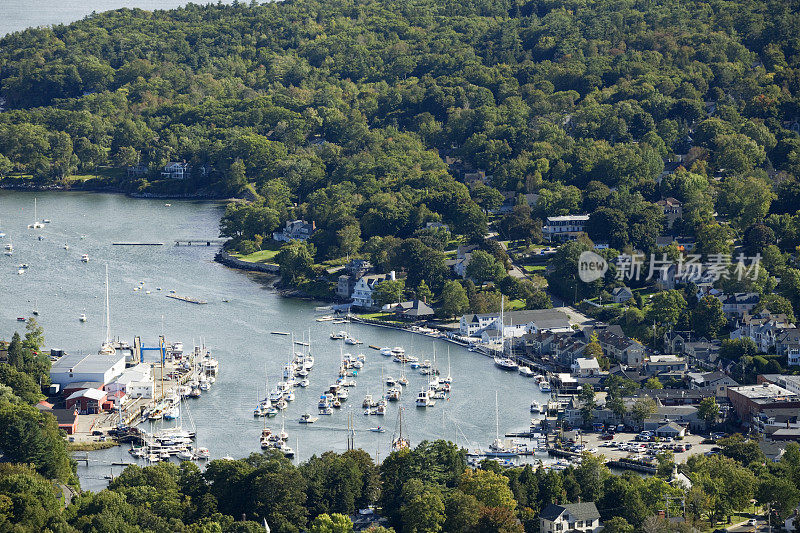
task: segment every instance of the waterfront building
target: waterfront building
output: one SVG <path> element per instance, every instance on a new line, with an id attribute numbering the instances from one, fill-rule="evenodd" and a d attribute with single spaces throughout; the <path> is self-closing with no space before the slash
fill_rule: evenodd
<path id="1" fill-rule="evenodd" d="M 484 330 L 492 329 L 503 332 L 504 337 L 521 337 L 527 333 L 536 333 L 544 331 L 559 333 L 564 333 L 572 331 L 568 316 L 562 311 L 555 309 L 543 309 L 541 310 L 528 310 L 507 312 L 503 314 L 503 323 L 501 328 L 500 321 L 500 313 L 474 314 L 463 315 L 460 320 L 459 331 L 462 336 L 473 337 L 481 336 Z"/>
<path id="2" fill-rule="evenodd" d="M 70 384 L 78 382 L 99 382 L 101 386 L 111 382 L 115 378 L 123 373 L 125 369 L 125 356 L 121 351 L 114 354 L 69 354 L 65 355 L 52 364 L 50 371 L 51 383 L 59 384 L 62 390 L 67 388 Z"/>
<path id="3" fill-rule="evenodd" d="M 189 167 L 186 163 L 180 162 L 169 162 L 162 168 L 161 177 L 167 179 L 183 180 L 189 177 Z"/>
<path id="4" fill-rule="evenodd" d="M 107 393 L 101 390 L 92 388 L 75 392 L 66 398 L 66 408 L 76 410 L 83 414 L 98 414 L 104 407 L 104 405 L 107 401 Z"/>
<path id="5" fill-rule="evenodd" d="M 121 394 L 130 398 L 145 398 L 149 399 L 154 397 L 155 388 L 154 379 L 151 366 L 146 363 L 141 363 L 133 367 L 128 368 L 119 376 L 103 388 L 111 395 Z"/>
<path id="6" fill-rule="evenodd" d="M 392 281 L 396 279 L 395 271 L 392 271 L 387 274 L 373 274 L 362 276 L 356 283 L 352 293 L 353 305 L 366 309 L 374 308 L 375 303 L 372 297 L 373 293 L 377 286 L 384 281 Z"/>

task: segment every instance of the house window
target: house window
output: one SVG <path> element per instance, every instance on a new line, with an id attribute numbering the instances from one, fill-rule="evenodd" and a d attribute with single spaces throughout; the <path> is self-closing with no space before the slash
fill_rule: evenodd
<path id="1" fill-rule="evenodd" d="M 575 527 L 579 528 L 583 527 L 583 523 L 582 521 L 578 521 L 575 523 Z"/>
<path id="2" fill-rule="evenodd" d="M 556 531 L 561 531 L 563 527 L 563 524 L 559 523 L 557 524 L 556 525 Z"/>

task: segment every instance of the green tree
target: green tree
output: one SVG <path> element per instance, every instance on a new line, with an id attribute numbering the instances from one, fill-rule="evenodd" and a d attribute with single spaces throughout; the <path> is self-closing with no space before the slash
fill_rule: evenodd
<path id="1" fill-rule="evenodd" d="M 641 426 L 644 421 L 656 413 L 657 409 L 656 402 L 648 396 L 637 398 L 631 408 L 631 415 L 636 423 Z"/>
<path id="2" fill-rule="evenodd" d="M 280 268 L 281 277 L 286 282 L 292 286 L 301 280 L 310 279 L 313 275 L 313 271 L 315 248 L 313 244 L 306 243 L 299 241 L 293 241 L 281 247 L 280 251 L 276 256 L 276 261 Z"/>
<path id="3" fill-rule="evenodd" d="M 614 516 L 604 522 L 604 528 L 603 530 L 607 533 L 634 533 L 634 527 L 628 523 L 626 519 L 621 516 Z"/>
<path id="4" fill-rule="evenodd" d="M 383 305 L 401 302 L 405 288 L 405 280 L 395 280 L 386 280 L 376 285 L 372 297 L 376 304 Z"/>
<path id="5" fill-rule="evenodd" d="M 440 309 L 443 316 L 448 317 L 458 316 L 464 314 L 469 308 L 469 300 L 465 289 L 458 281 L 451 281 L 446 282 L 442 291 L 440 301 L 441 305 Z"/>
<path id="6" fill-rule="evenodd" d="M 727 324 L 727 320 L 723 312 L 721 300 L 711 295 L 707 295 L 700 299 L 692 314 L 692 324 L 697 333 L 704 336 L 712 337 L 716 337 L 719 333 Z"/>
<path id="7" fill-rule="evenodd" d="M 504 475 L 485 470 L 468 470 L 462 474 L 458 487 L 465 494 L 474 496 L 482 505 L 489 507 L 505 507 L 512 511 L 516 509 L 517 503 L 508 484 L 508 480 Z"/>
<path id="8" fill-rule="evenodd" d="M 431 302 L 433 298 L 433 294 L 427 284 L 423 279 L 418 286 L 415 292 L 416 298 L 421 301 Z"/>
<path id="9" fill-rule="evenodd" d="M 348 516 L 336 513 L 331 515 L 325 514 L 318 515 L 312 522 L 309 531 L 311 533 L 351 533 L 353 530 L 353 526 L 352 522 Z"/>
<path id="10" fill-rule="evenodd" d="M 493 256 L 482 250 L 476 250 L 472 252 L 469 263 L 466 268 L 466 275 L 477 284 L 481 285 L 487 281 L 494 281 L 498 280 L 506 274 L 505 268 Z"/>
<path id="11" fill-rule="evenodd" d="M 663 389 L 663 385 L 658 378 L 654 376 L 648 379 L 645 383 L 643 387 L 646 389 L 653 390 Z"/>
<path id="12" fill-rule="evenodd" d="M 552 308 L 552 301 L 549 295 L 544 290 L 533 290 L 525 299 L 526 305 L 526 309 L 548 309 Z"/>
<path id="13" fill-rule="evenodd" d="M 702 399 L 700 404 L 698 406 L 698 416 L 706 422 L 710 427 L 715 421 L 719 414 L 719 406 L 713 396 L 709 396 Z"/>
<path id="14" fill-rule="evenodd" d="M 647 313 L 649 321 L 650 319 L 662 324 L 676 324 L 682 313 L 686 310 L 687 304 L 683 295 L 680 291 L 674 290 L 667 290 L 655 294 L 650 301 L 650 308 Z"/>
<path id="15" fill-rule="evenodd" d="M 434 486 L 428 485 L 417 479 L 412 479 L 407 481 L 403 489 L 401 496 L 403 502 L 401 510 L 403 521 L 403 533 L 419 533 L 428 532 L 435 533 L 441 531 L 446 519 L 444 502 L 438 489 Z"/>

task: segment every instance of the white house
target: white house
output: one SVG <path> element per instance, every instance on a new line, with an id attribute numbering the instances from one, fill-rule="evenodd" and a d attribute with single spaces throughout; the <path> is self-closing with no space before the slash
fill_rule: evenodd
<path id="1" fill-rule="evenodd" d="M 169 162 L 162 168 L 161 175 L 164 178 L 181 180 L 189 177 L 189 167 L 185 163 L 177 162 Z"/>
<path id="2" fill-rule="evenodd" d="M 597 359 L 592 357 L 593 358 L 576 358 L 574 363 L 572 365 L 572 375 L 576 377 L 587 377 L 598 376 L 601 370 Z"/>
<path id="3" fill-rule="evenodd" d="M 352 292 L 353 305 L 364 308 L 372 308 L 376 305 L 373 299 L 373 293 L 377 285 L 384 281 L 396 279 L 395 271 L 392 271 L 387 274 L 371 274 L 361 277 L 356 283 Z"/>
<path id="4" fill-rule="evenodd" d="M 747 337 L 752 339 L 756 344 L 760 352 L 767 352 L 776 345 L 777 338 L 787 330 L 794 329 L 794 325 L 789 322 L 785 314 L 778 314 L 774 315 L 765 310 L 753 315 L 746 313 L 736 322 L 736 329 L 731 333 L 730 338 L 735 339 Z"/>
<path id="5" fill-rule="evenodd" d="M 280 242 L 287 242 L 295 240 L 305 241 L 309 239 L 315 230 L 315 225 L 312 221 L 310 224 L 303 220 L 294 220 L 292 221 L 287 221 L 284 229 L 273 233 L 273 239 Z"/>
<path id="6" fill-rule="evenodd" d="M 567 332 L 572 331 L 568 316 L 562 311 L 554 309 L 546 309 L 542 310 L 535 310 L 513 311 L 504 313 L 502 330 L 505 337 L 521 337 L 527 333 L 537 333 L 541 331 L 560 332 Z M 481 336 L 482 332 L 487 329 L 501 330 L 500 321 L 500 313 L 489 313 L 487 314 L 473 314 L 463 315 L 460 320 L 460 332 L 462 336 L 474 337 Z"/>
<path id="7" fill-rule="evenodd" d="M 589 219 L 589 215 L 568 215 L 564 216 L 547 217 L 546 222 L 542 229 L 543 237 L 550 241 L 562 241 L 572 240 L 576 238 L 581 234 L 585 232 L 585 226 Z"/>
<path id="8" fill-rule="evenodd" d="M 66 354 L 52 364 L 50 371 L 51 382 L 60 385 L 63 390 L 69 384 L 77 382 L 97 382 L 106 385 L 125 371 L 125 355 L 121 352 L 111 355 L 104 355 L 93 353 L 85 355 L 81 354 Z"/>
<path id="9" fill-rule="evenodd" d="M 127 369 L 118 377 L 104 387 L 109 394 L 121 392 L 131 398 L 153 398 L 155 391 L 154 379 L 151 366 L 145 363 L 141 363 L 133 367 Z"/>
<path id="10" fill-rule="evenodd" d="M 594 502 L 584 502 L 561 505 L 551 504 L 544 508 L 539 515 L 540 521 L 540 533 L 576 532 L 589 533 L 595 533 L 601 530 L 600 515 Z"/>

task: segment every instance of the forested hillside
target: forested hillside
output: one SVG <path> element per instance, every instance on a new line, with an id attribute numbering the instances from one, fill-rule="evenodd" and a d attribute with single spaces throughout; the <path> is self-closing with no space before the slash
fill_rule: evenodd
<path id="1" fill-rule="evenodd" d="M 686 201 L 692 225 L 708 221 L 708 179 L 721 169 L 762 186 L 765 168 L 796 173 L 800 164 L 800 139 L 790 129 L 798 117 L 798 3 L 790 1 L 749 2 L 489 1 L 465 2 L 300 0 L 263 5 L 195 6 L 168 12 L 125 10 L 100 14 L 70 25 L 11 34 L 0 41 L 0 85 L 7 110 L 0 115 L 0 174 L 30 174 L 42 180 L 59 180 L 71 174 L 90 174 L 100 166 L 150 165 L 150 174 L 127 185 L 132 190 L 158 187 L 159 167 L 171 160 L 190 162 L 199 172 L 180 187 L 239 194 L 248 182 L 264 200 L 258 226 L 248 233 L 267 235 L 293 204 L 331 233 L 358 225 L 362 235 L 411 235 L 424 221 L 442 216 L 464 235 L 483 231 L 486 221 L 475 203 L 493 202 L 485 187 L 456 184 L 438 155 L 459 156 L 466 166 L 485 171 L 496 189 L 541 194 L 535 215 L 546 216 L 605 206 L 622 212 L 623 219 L 636 217 L 664 192 Z M 654 181 L 669 154 L 686 152 L 694 145 L 687 171 L 657 190 Z M 783 211 L 794 211 L 794 187 L 786 186 L 779 197 Z M 652 245 L 651 235 L 627 237 L 637 245 Z M 721 208 L 735 217 L 741 209 L 736 201 Z M 619 200 L 607 187 L 624 189 L 632 195 Z"/>
<path id="2" fill-rule="evenodd" d="M 234 238 L 228 249 L 251 253 L 288 219 L 302 218 L 317 225 L 312 248 L 293 251 L 307 267 L 289 276 L 314 278 L 311 264 L 353 256 L 369 257 L 377 268 L 406 270 L 412 288 L 424 280 L 438 296 L 449 275 L 442 252 L 454 242 L 481 242 L 491 228 L 507 239 L 541 240 L 541 220 L 548 216 L 589 213 L 588 237 L 609 246 L 608 259 L 625 249 L 656 251 L 656 238 L 666 232 L 696 240 L 699 253 L 727 253 L 733 240 L 744 238 L 750 252 L 768 252 L 769 283 L 762 279 L 754 289 L 769 293 L 782 278 L 781 293 L 800 309 L 800 276 L 781 275 L 800 240 L 800 198 L 799 19 L 798 1 L 739 2 L 489 1 L 476 2 L 301 0 L 267 4 L 198 6 L 172 11 L 123 10 L 95 15 L 73 25 L 15 33 L 0 40 L 0 89 L 6 108 L 0 115 L 0 175 L 8 186 L 27 184 L 104 185 L 131 192 L 240 196 L 252 201 L 229 209 L 221 224 L 222 234 Z M 603 287 L 576 286 L 557 275 L 549 277 L 552 290 L 570 298 L 598 294 Z M 682 203 L 682 216 L 668 229 L 658 200 L 672 197 Z M 182 180 L 161 177 L 161 169 L 168 161 L 187 162 L 191 178 Z M 519 205 L 501 218 L 496 209 L 515 194 Z M 437 220 L 448 224 L 445 232 L 426 227 Z M 503 262 L 509 256 L 489 246 L 487 250 Z"/>

